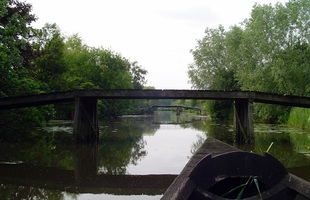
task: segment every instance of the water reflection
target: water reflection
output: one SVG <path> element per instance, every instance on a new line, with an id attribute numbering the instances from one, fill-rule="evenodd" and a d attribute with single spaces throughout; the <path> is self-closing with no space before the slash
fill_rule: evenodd
<path id="1" fill-rule="evenodd" d="M 304 131 L 296 129 L 289 128 L 285 126 L 268 125 L 268 126 L 261 124 L 256 126 L 255 141 L 255 146 L 253 150 L 258 153 L 262 152 L 267 150 L 271 143 L 273 143 L 269 153 L 276 157 L 288 170 L 298 176 L 310 181 L 310 157 L 306 155 L 310 155 L 310 131 Z"/>
<path id="2" fill-rule="evenodd" d="M 55 199 L 55 200 L 59 199 L 63 199 L 63 193 L 61 192 L 38 188 L 38 187 L 23 186 L 17 185 L 4 184 L 0 184 L 0 198 L 4 200 L 19 199 L 34 199 L 35 196 L 37 200 L 38 199 Z M 72 199 L 75 199 L 72 195 Z"/>
<path id="3" fill-rule="evenodd" d="M 2 138 L 0 148 L 0 199 L 82 199 L 88 196 L 85 192 L 91 194 L 92 198 L 100 197 L 112 199 L 132 199 L 133 195 L 137 195 L 143 199 L 159 199 L 164 192 L 184 166 L 191 155 L 191 149 L 190 144 L 196 141 L 196 134 L 204 134 L 199 131 L 192 129 L 187 131 L 178 125 L 162 125 L 155 123 L 152 117 L 137 117 L 103 122 L 100 126 L 100 143 L 75 145 L 72 141 L 72 134 L 71 123 L 65 122 L 49 123 L 44 129 L 27 132 L 22 131 L 11 137 Z"/>
<path id="4" fill-rule="evenodd" d="M 145 158 L 140 160 L 137 165 L 128 165 L 128 172 L 131 174 L 176 174 L 180 173 L 190 157 L 192 156 L 193 149 L 192 144 L 195 144 L 201 138 L 205 138 L 205 134 L 201 132 L 191 128 L 183 128 L 179 125 L 168 125 L 164 124 L 166 125 L 161 125 L 154 136 L 147 135 L 143 136 L 146 143 L 146 150 L 149 154 Z"/>
<path id="5" fill-rule="evenodd" d="M 208 136 L 215 138 L 242 149 L 259 153 L 264 152 L 273 141 L 270 153 L 280 160 L 290 171 L 305 179 L 310 180 L 309 174 L 310 164 L 309 152 L 310 144 L 310 131 L 299 131 L 282 126 L 255 124 L 255 146 L 238 145 L 234 143 L 234 132 L 231 122 L 216 122 L 191 116 L 177 118 L 176 113 L 166 112 L 153 117 L 133 117 L 101 122 L 100 127 L 100 143 L 77 145 L 72 142 L 72 134 L 71 123 L 65 122 L 51 123 L 43 129 L 4 135 L 0 140 L 0 199 L 138 199 L 159 199 L 165 190 Z M 194 119 L 195 123 L 184 123 Z"/>
<path id="6" fill-rule="evenodd" d="M 198 114 L 189 113 L 185 113 L 181 115 L 177 115 L 176 112 L 168 111 L 154 111 L 154 114 L 153 123 L 158 124 L 189 124 L 195 122 L 200 122 L 205 119 L 205 117 L 197 115 Z"/>
<path id="7" fill-rule="evenodd" d="M 142 134 L 153 135 L 160 126 L 153 124 L 151 118 L 135 118 L 124 118 L 120 121 L 106 121 L 100 130 L 100 139 L 99 152 L 100 156 L 99 161 L 99 172 L 103 174 L 127 174 L 127 167 L 129 164 L 136 165 L 139 160 L 143 159 L 147 154 L 147 152 L 144 148 L 146 144 Z"/>

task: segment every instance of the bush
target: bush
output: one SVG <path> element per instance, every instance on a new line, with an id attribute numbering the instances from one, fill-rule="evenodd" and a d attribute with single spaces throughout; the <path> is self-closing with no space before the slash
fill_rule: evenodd
<path id="1" fill-rule="evenodd" d="M 233 101 L 224 101 L 221 100 L 217 101 L 210 101 L 208 104 L 208 111 L 210 114 L 212 119 L 226 120 L 231 118 L 231 117 L 233 113 Z"/>
<path id="2" fill-rule="evenodd" d="M 310 129 L 310 109 L 304 108 L 293 108 L 290 113 L 288 121 L 288 125 L 292 126 L 296 126 L 297 127 Z"/>

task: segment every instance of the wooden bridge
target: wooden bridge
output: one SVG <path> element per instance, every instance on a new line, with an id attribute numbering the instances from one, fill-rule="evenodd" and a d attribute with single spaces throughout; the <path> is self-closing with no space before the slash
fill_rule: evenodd
<path id="1" fill-rule="evenodd" d="M 159 108 L 168 109 L 174 109 L 176 111 L 176 115 L 180 115 L 183 109 L 184 110 L 195 110 L 199 111 L 200 115 L 201 113 L 201 109 L 196 107 L 182 106 L 169 106 L 159 105 L 155 105 L 151 107 L 154 109 L 161 109 Z"/>
<path id="2" fill-rule="evenodd" d="M 65 102 L 75 102 L 74 127 L 74 134 L 76 137 L 77 141 L 89 141 L 96 140 L 99 133 L 98 124 L 97 101 L 99 99 L 190 99 L 213 100 L 230 100 L 234 101 L 234 125 L 237 135 L 240 141 L 252 141 L 254 132 L 253 123 L 253 102 L 310 108 L 310 97 L 302 97 L 250 91 L 224 91 L 202 90 L 77 90 L 73 91 L 70 91 L 19 96 L 0 98 L 0 110 L 26 107 L 60 103 Z"/>

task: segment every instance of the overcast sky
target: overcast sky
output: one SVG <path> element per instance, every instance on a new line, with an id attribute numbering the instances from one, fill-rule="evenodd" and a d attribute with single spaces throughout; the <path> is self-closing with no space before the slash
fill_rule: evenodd
<path id="1" fill-rule="evenodd" d="M 252 7 L 255 2 L 262 4 L 276 3 L 278 1 L 272 0 L 156 0 L 69 0 L 27 0 L 25 1 L 33 5 L 33 13 L 40 19 L 33 25 L 39 29 L 46 23 L 56 23 L 60 28 L 63 33 L 67 36 L 77 33 L 84 41 L 89 46 L 107 48 L 119 53 L 131 61 L 136 61 L 144 68 L 148 71 L 147 79 L 148 81 L 147 86 L 153 86 L 157 89 L 192 89 L 187 74 L 188 65 L 194 62 L 189 50 L 195 48 L 197 39 L 201 39 L 204 35 L 204 31 L 207 27 L 214 28 L 221 24 L 228 29 L 232 25 L 237 24 L 249 17 Z M 287 2 L 287 0 L 279 0 L 279 2 Z"/>

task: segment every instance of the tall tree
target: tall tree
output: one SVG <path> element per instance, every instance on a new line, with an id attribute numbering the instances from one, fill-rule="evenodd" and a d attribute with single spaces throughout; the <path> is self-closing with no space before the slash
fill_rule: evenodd
<path id="1" fill-rule="evenodd" d="M 16 0 L 2 0 L 0 3 L 0 97 L 17 95 L 38 93 L 42 91 L 42 86 L 41 82 L 35 79 L 33 72 L 33 68 L 32 64 L 35 56 L 31 42 L 34 32 L 33 28 L 31 27 L 31 23 L 35 21 L 36 17 L 31 13 L 32 5 Z M 37 125 L 43 121 L 49 114 L 49 109 L 33 108 L 28 108 L 26 109 L 19 109 L 11 111 L 4 111 L 0 113 L 0 119 L 2 127 L 0 130 L 6 131 L 5 127 L 8 126 L 10 131 L 22 124 L 33 125 Z"/>
<path id="2" fill-rule="evenodd" d="M 216 29 L 212 29 L 206 28 L 205 35 L 202 40 L 198 40 L 198 45 L 195 50 L 190 50 L 193 55 L 195 63 L 190 65 L 189 64 L 189 69 L 188 73 L 192 84 L 193 84 L 194 88 L 201 89 L 223 89 L 223 83 L 222 72 L 226 70 L 226 59 L 227 51 L 225 43 L 225 30 L 223 26 L 218 26 L 220 27 Z"/>
<path id="3" fill-rule="evenodd" d="M 63 87 L 63 75 L 67 70 L 67 66 L 65 62 L 64 55 L 64 50 L 65 46 L 64 39 L 59 28 L 58 28 L 56 24 L 46 24 L 42 29 L 36 30 L 36 38 L 32 45 L 36 47 L 36 63 L 35 61 L 36 68 L 36 77 L 41 81 L 47 84 L 50 90 L 54 91 L 58 91 L 63 90 L 62 85 Z"/>
<path id="4" fill-rule="evenodd" d="M 146 78 L 147 71 L 141 67 L 138 63 L 138 62 L 134 61 L 136 62 L 132 62 L 129 67 L 130 67 L 129 71 L 130 71 L 132 77 L 132 81 L 131 81 L 134 88 L 135 89 L 143 89 L 143 86 L 147 83 Z"/>
<path id="5" fill-rule="evenodd" d="M 65 61 L 68 66 L 68 71 L 65 75 L 67 84 L 67 89 L 78 89 L 80 88 L 87 89 L 141 89 L 146 82 L 145 77 L 147 71 L 142 68 L 137 62 L 132 63 L 127 59 L 123 57 L 119 54 L 107 49 L 90 47 L 84 44 L 81 38 L 77 35 L 74 35 L 66 39 L 65 46 Z M 126 101 L 118 102 L 120 101 L 103 101 L 99 104 L 102 115 L 116 115 L 120 114 L 126 110 L 132 105 L 132 102 Z"/>
<path id="6" fill-rule="evenodd" d="M 300 95 L 304 95 L 305 87 L 309 84 L 309 80 L 305 80 L 301 72 L 306 72 L 308 63 L 306 59 L 300 59 L 302 54 L 304 58 L 309 44 L 310 30 L 309 16 L 310 18 L 310 2 L 306 0 L 293 0 L 284 5 L 279 3 L 274 6 L 270 5 L 254 5 L 251 16 L 244 24 L 245 28 L 244 38 L 241 50 L 241 57 L 243 61 L 240 64 L 240 69 L 237 74 L 237 78 L 242 85 L 242 89 L 251 90 L 256 90 L 270 92 Z M 295 86 L 296 79 L 305 81 Z M 287 78 L 292 75 L 295 78 Z"/>
<path id="7" fill-rule="evenodd" d="M 7 96 L 32 92 L 38 89 L 38 84 L 29 75 L 29 71 L 31 67 L 31 62 L 33 58 L 33 50 L 29 41 L 33 32 L 30 24 L 37 19 L 35 17 L 31 12 L 32 6 L 29 4 L 15 0 L 2 0 L 0 4 L 0 61 L 1 65 L 0 70 L 0 96 Z"/>
<path id="8" fill-rule="evenodd" d="M 194 88 L 198 89 L 221 90 L 239 90 L 239 85 L 235 78 L 235 75 L 238 64 L 238 57 L 236 54 L 238 51 L 242 35 L 242 30 L 238 27 L 234 27 L 227 33 L 222 25 L 217 28 L 215 29 L 206 29 L 204 38 L 198 41 L 198 45 L 195 50 L 191 50 L 194 58 L 194 63 L 189 65 L 189 69 L 188 74 L 192 83 Z M 210 113 L 213 118 L 226 119 L 230 117 L 230 113 L 232 109 L 233 102 L 229 101 L 209 101 L 207 106 Z"/>
<path id="9" fill-rule="evenodd" d="M 205 37 L 201 40 L 198 40 L 198 44 L 195 50 L 191 50 L 195 61 L 189 67 L 188 73 L 194 88 L 201 89 L 220 89 L 224 90 L 231 89 L 253 90 L 258 91 L 297 95 L 308 95 L 310 84 L 309 72 L 310 68 L 309 64 L 310 12 L 310 1 L 306 0 L 291 0 L 285 4 L 277 3 L 274 5 L 264 5 L 254 4 L 250 17 L 238 26 L 232 26 L 227 32 L 220 26 L 216 29 L 207 29 Z M 287 115 L 289 108 L 284 109 L 281 107 L 262 106 L 255 106 L 258 116 L 266 120 L 277 120 Z"/>

